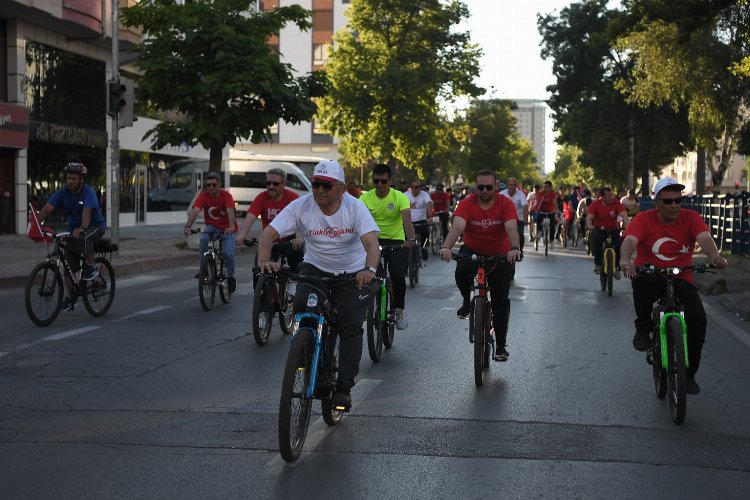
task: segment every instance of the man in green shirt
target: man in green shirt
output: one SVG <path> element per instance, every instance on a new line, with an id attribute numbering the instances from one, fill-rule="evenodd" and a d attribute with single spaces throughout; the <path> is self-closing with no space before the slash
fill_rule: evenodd
<path id="1" fill-rule="evenodd" d="M 396 327 L 399 331 L 408 327 L 408 321 L 405 311 L 406 278 L 408 263 L 407 249 L 413 248 L 415 239 L 414 229 L 411 220 L 410 204 L 405 194 L 398 190 L 391 187 L 391 169 L 388 164 L 376 164 L 372 171 L 372 178 L 375 189 L 369 191 L 362 195 L 359 199 L 369 210 L 380 230 L 378 237 L 381 246 L 403 245 L 403 248 L 381 253 L 390 273 L 393 290 L 396 315 Z"/>

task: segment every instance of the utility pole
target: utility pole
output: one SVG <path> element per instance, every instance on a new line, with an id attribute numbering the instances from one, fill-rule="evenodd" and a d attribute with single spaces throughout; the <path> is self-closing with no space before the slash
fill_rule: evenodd
<path id="1" fill-rule="evenodd" d="M 114 113 L 111 117 L 111 134 L 110 138 L 111 166 L 110 218 L 111 224 L 111 241 L 116 244 L 119 244 L 119 208 L 120 202 L 119 197 L 120 193 L 119 166 L 119 113 Z M 112 67 L 111 80 L 119 85 L 119 0 L 112 0 L 111 4 L 112 8 Z"/>

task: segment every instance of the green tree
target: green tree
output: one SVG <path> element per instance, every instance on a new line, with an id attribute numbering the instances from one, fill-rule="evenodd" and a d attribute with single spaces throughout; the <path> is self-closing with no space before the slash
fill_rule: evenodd
<path id="1" fill-rule="evenodd" d="M 288 23 L 292 23 L 302 30 L 310 29 L 309 12 L 296 5 L 260 13 L 250 12 L 255 4 L 250 0 L 193 0 L 182 5 L 173 0 L 141 0 L 136 5 L 122 10 L 123 25 L 138 26 L 143 30 L 144 41 L 133 49 L 139 56 L 137 63 L 140 73 L 138 95 L 160 110 L 176 112 L 182 119 L 164 120 L 145 136 L 154 135 L 154 148 L 185 143 L 192 145 L 200 144 L 210 151 L 210 170 L 220 170 L 222 151 L 227 144 L 235 145 L 237 138 L 247 138 L 256 143 L 270 137 L 270 127 L 280 120 L 291 123 L 311 120 L 316 110 L 313 99 L 325 93 L 325 76 L 319 71 L 295 78 L 292 66 L 281 62 L 279 56 L 268 43 L 268 39 Z"/>
<path id="2" fill-rule="evenodd" d="M 441 134 L 447 123 L 440 112 L 439 103 L 462 95 L 477 96 L 484 92 L 472 82 L 479 73 L 478 59 L 481 53 L 478 47 L 470 43 L 469 33 L 457 31 L 456 26 L 469 15 L 467 7 L 459 0 L 353 0 L 347 11 L 348 27 L 336 33 L 334 46 L 326 68 L 331 84 L 328 95 L 320 101 L 319 120 L 328 131 L 341 138 L 340 151 L 354 164 L 362 164 L 374 158 L 392 165 L 416 169 L 423 176 L 422 166 L 425 159 L 439 156 L 448 142 Z"/>
<path id="3" fill-rule="evenodd" d="M 607 8 L 608 0 L 589 0 L 569 5 L 557 15 L 539 15 L 538 20 L 539 31 L 542 35 L 542 57 L 552 60 L 556 83 L 548 87 L 552 95 L 548 102 L 553 112 L 553 118 L 561 144 L 577 145 L 581 150 L 581 162 L 592 168 L 597 178 L 608 184 L 625 187 L 628 180 L 632 161 L 634 175 L 640 175 L 643 190 L 648 191 L 650 173 L 659 171 L 661 166 L 683 152 L 690 144 L 685 114 L 677 113 L 667 105 L 640 107 L 627 101 L 614 85 L 618 81 L 629 76 L 632 58 L 614 46 L 614 40 L 632 27 L 632 19 L 621 11 Z"/>

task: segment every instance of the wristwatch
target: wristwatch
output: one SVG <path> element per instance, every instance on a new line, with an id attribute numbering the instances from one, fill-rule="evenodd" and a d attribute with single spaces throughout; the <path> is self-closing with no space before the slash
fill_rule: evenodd
<path id="1" fill-rule="evenodd" d="M 377 269 L 372 266 L 368 266 L 367 269 L 368 270 L 372 272 L 373 274 L 377 274 Z"/>
<path id="2" fill-rule="evenodd" d="M 520 247 L 518 246 L 513 246 L 512 245 L 511 250 L 520 250 Z"/>

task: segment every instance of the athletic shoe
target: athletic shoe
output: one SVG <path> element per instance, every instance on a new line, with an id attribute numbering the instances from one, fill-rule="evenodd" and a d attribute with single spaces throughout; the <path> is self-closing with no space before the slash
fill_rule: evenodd
<path id="1" fill-rule="evenodd" d="M 642 332 L 636 331 L 635 335 L 633 339 L 633 345 L 635 349 L 641 352 L 644 352 L 648 350 L 651 344 L 650 337 L 648 332 Z"/>
<path id="2" fill-rule="evenodd" d="M 234 293 L 236 289 L 236 279 L 232 277 L 228 278 L 228 289 L 230 293 Z"/>
<path id="3" fill-rule="evenodd" d="M 700 392 L 700 387 L 695 380 L 695 376 L 693 375 L 688 375 L 687 379 L 686 388 L 686 392 L 689 394 L 699 394 Z"/>
<path id="4" fill-rule="evenodd" d="M 91 265 L 86 265 L 83 273 L 81 279 L 85 281 L 90 281 L 96 278 L 99 274 L 99 273 L 95 266 Z"/>
<path id="5" fill-rule="evenodd" d="M 399 330 L 403 330 L 407 328 L 409 324 L 408 319 L 404 310 L 398 308 L 395 310 L 396 314 L 396 328 Z"/>
<path id="6" fill-rule="evenodd" d="M 63 311 L 73 311 L 75 306 L 75 301 L 73 301 L 70 297 L 66 296 L 63 301 L 61 309 Z"/>
<path id="7" fill-rule="evenodd" d="M 494 358 L 495 361 L 504 362 L 508 360 L 509 356 L 509 355 L 508 351 L 504 348 L 500 348 L 496 350 L 496 352 Z"/>
<path id="8" fill-rule="evenodd" d="M 470 303 L 468 302 L 464 302 L 461 307 L 457 310 L 457 314 L 458 318 L 463 319 L 468 319 L 469 314 L 470 310 Z"/>
<path id="9" fill-rule="evenodd" d="M 614 273 L 614 278 L 618 280 L 622 279 L 621 278 L 621 272 L 618 270 L 617 269 Z"/>
<path id="10" fill-rule="evenodd" d="M 352 404 L 350 393 L 347 391 L 337 390 L 334 394 L 331 400 L 331 404 L 335 410 L 347 412 L 350 411 Z"/>
<path id="11" fill-rule="evenodd" d="M 428 253 L 427 249 L 423 247 L 421 250 L 421 252 L 422 260 L 424 261 L 428 260 Z"/>
<path id="12" fill-rule="evenodd" d="M 603 266 L 599 265 L 595 265 L 594 272 L 596 274 L 600 274 L 603 268 Z"/>

